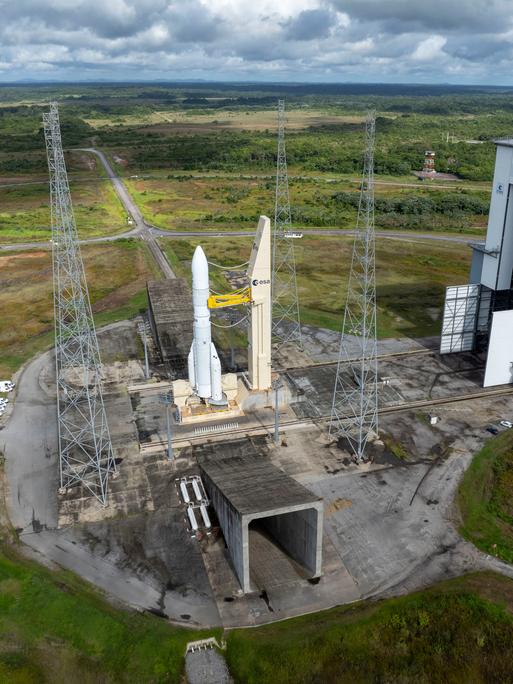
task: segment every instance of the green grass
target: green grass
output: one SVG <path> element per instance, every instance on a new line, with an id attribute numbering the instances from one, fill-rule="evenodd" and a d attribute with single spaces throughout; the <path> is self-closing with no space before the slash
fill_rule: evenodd
<path id="1" fill-rule="evenodd" d="M 489 682 L 511 682 L 513 675 L 513 617 L 509 611 L 513 605 L 513 581 L 490 573 L 471 575 L 437 585 L 431 589 L 405 597 L 373 603 L 364 602 L 255 629 L 235 630 L 229 634 L 227 658 L 231 672 L 238 684 L 330 684 L 349 683 L 453 684 Z"/>
<path id="2" fill-rule="evenodd" d="M 95 237 L 120 233 L 128 230 L 126 213 L 103 169 L 97 160 L 89 155 L 76 152 L 69 156 L 70 184 L 75 218 L 81 238 Z M 47 182 L 34 184 L 0 187 L 0 242 L 4 244 L 47 240 L 51 239 L 50 216 L 50 200 Z M 87 160 L 94 162 L 94 168 L 83 167 Z"/>
<path id="3" fill-rule="evenodd" d="M 407 242 L 378 238 L 376 246 L 376 262 L 378 325 L 378 337 L 408 336 L 416 337 L 440 334 L 441 314 L 446 284 L 467 282 L 470 263 L 470 250 L 459 244 L 429 241 Z M 352 246 L 352 238 L 347 236 L 333 237 L 304 236 L 295 246 L 301 319 L 303 323 L 339 331 L 341 327 L 343 308 L 346 296 Z M 252 238 L 218 238 L 205 236 L 186 239 L 161 239 L 160 243 L 178 274 L 190 280 L 190 261 L 197 244 L 202 244 L 210 261 L 223 265 L 239 265 L 249 258 Z M 218 291 L 229 291 L 230 287 L 221 270 L 211 267 L 210 274 L 212 287 Z"/>
<path id="4" fill-rule="evenodd" d="M 51 347 L 53 340 L 52 271 L 50 252 L 41 250 L 37 251 L 10 252 L 0 255 L 0 307 L 3 324 L 0 328 L 0 375 L 11 374 L 35 354 Z M 159 273 L 145 244 L 136 240 L 119 240 L 114 243 L 99 245 L 85 245 L 82 249 L 95 321 L 98 326 L 129 318 L 146 308 L 146 279 L 159 278 Z"/>
<path id="5" fill-rule="evenodd" d="M 181 682 L 184 665 L 184 650 L 187 642 L 205 636 L 219 635 L 219 631 L 197 632 L 173 627 L 160 618 L 117 609 L 108 604 L 95 589 L 72 574 L 64 571 L 52 572 L 19 556 L 10 548 L 4 546 L 0 551 L 0 680 L 6 683 L 73 682 L 95 683 L 112 682 Z"/>
<path id="6" fill-rule="evenodd" d="M 513 564 L 513 430 L 508 430 L 498 436 L 489 440 L 482 450 L 476 455 L 464 476 L 458 492 L 458 501 L 462 518 L 460 533 L 484 552 L 497 556 L 508 562 Z"/>
<path id="7" fill-rule="evenodd" d="M 147 221 L 160 228 L 167 229 L 215 231 L 250 228 L 261 213 L 271 216 L 274 211 L 275 182 L 273 177 L 244 177 L 236 172 L 228 177 L 225 173 L 175 176 L 169 173 L 167 178 L 151 170 L 151 178 L 127 179 L 125 182 Z M 376 228 L 381 229 L 413 229 L 423 231 L 438 231 L 473 234 L 482 234 L 486 223 L 486 216 L 473 214 L 469 211 L 452 211 L 446 214 L 431 208 L 444 197 L 452 200 L 458 197 L 473 198 L 487 208 L 489 194 L 469 187 L 463 192 L 449 186 L 447 191 L 425 186 L 400 188 L 394 185 L 376 185 Z M 321 173 L 313 177 L 303 175 L 289 180 L 290 197 L 293 225 L 297 228 L 310 228 L 351 229 L 355 226 L 359 182 L 353 177 L 339 178 L 335 184 L 331 173 Z M 403 210 L 392 211 L 393 202 L 404 204 Z M 334 199 L 342 196 L 346 198 L 344 202 Z M 379 210 L 388 207 L 384 214 Z M 347 197 L 352 200 L 348 206 Z"/>

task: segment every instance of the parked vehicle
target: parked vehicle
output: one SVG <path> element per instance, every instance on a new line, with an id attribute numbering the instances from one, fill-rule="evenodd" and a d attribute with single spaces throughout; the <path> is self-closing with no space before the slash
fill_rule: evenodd
<path id="1" fill-rule="evenodd" d="M 513 422 L 506 420 L 501 420 L 500 423 L 501 426 L 505 428 L 513 428 Z"/>
<path id="2" fill-rule="evenodd" d="M 15 384 L 10 381 L 0 381 L 0 392 L 10 392 L 14 389 L 15 385 Z"/>
<path id="3" fill-rule="evenodd" d="M 499 429 L 496 426 L 490 425 L 485 428 L 487 432 L 491 433 L 492 435 L 496 435 L 499 433 Z"/>

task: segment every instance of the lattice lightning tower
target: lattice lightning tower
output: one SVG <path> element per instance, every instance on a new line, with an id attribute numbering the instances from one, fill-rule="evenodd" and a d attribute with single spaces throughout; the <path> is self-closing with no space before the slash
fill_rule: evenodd
<path id="1" fill-rule="evenodd" d="M 363 174 L 346 303 L 340 345 L 340 349 L 332 405 L 330 433 L 346 439 L 358 462 L 365 460 L 365 450 L 368 440 L 378 434 L 378 417 L 376 317 L 375 262 L 374 202 L 374 180 L 373 176 L 375 132 L 375 112 L 369 112 L 366 119 L 366 141 Z"/>
<path id="2" fill-rule="evenodd" d="M 302 344 L 294 248 L 294 237 L 290 230 L 291 226 L 291 217 L 289 195 L 288 176 L 285 145 L 285 100 L 278 100 L 278 144 L 276 186 L 275 212 L 273 239 L 272 280 L 272 332 L 278 348 L 289 341 L 301 348 Z"/>
<path id="3" fill-rule="evenodd" d="M 43 115 L 43 120 L 50 177 L 50 187 L 53 258 L 55 339 L 60 477 L 61 489 L 83 484 L 104 506 L 107 502 L 108 477 L 116 468 L 102 394 L 101 365 L 97 340 L 74 217 L 62 145 L 58 109 L 56 104 L 51 104 L 49 113 Z"/>

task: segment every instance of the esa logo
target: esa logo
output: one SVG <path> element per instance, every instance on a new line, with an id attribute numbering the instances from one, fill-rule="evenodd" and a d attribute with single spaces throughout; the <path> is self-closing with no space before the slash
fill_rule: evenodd
<path id="1" fill-rule="evenodd" d="M 252 286 L 262 285 L 266 285 L 271 283 L 271 279 L 263 280 L 254 279 L 252 282 Z"/>

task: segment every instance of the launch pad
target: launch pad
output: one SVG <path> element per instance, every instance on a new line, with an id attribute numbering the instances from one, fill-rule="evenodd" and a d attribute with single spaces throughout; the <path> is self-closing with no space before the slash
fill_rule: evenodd
<path id="1" fill-rule="evenodd" d="M 49 428 L 54 410 L 50 355 L 33 360 L 17 384 L 24 408 L 4 432 L 8 450 L 7 475 L 11 484 L 10 511 L 23 542 L 50 560 L 73 570 L 119 600 L 149 610 L 180 624 L 233 626 L 260 624 L 354 600 L 393 585 L 414 571 L 409 587 L 448 576 L 446 566 L 455 574 L 469 568 L 448 525 L 444 506 L 459 478 L 463 461 L 480 448 L 487 435 L 486 425 L 512 413 L 512 396 L 487 393 L 470 403 L 449 403 L 431 408 L 407 409 L 408 404 L 480 393 L 483 362 L 472 354 L 443 356 L 412 341 L 408 352 L 405 341 L 384 341 L 381 353 L 398 355 L 382 361 L 383 373 L 402 382 L 392 387 L 399 392 L 403 409 L 380 419 L 388 446 L 382 457 L 366 468 L 355 466 L 348 455 L 329 442 L 318 414 L 329 413 L 329 386 L 333 384 L 334 366 L 329 364 L 328 330 L 324 332 L 325 347 L 314 345 L 320 335 L 305 331 L 305 346 L 312 351 L 310 366 L 286 371 L 290 382 L 302 392 L 279 412 L 283 429 L 279 445 L 272 440 L 273 412 L 271 404 L 248 407 L 243 417 L 195 424 L 173 424 L 174 461 L 168 461 L 165 450 L 165 414 L 157 395 L 169 389 L 169 382 L 144 382 L 141 352 L 134 343 L 137 338 L 137 324 L 127 322 L 98 333 L 106 367 L 106 407 L 117 456 L 123 457 L 117 478 L 111 482 L 109 506 L 102 508 L 75 488 L 59 500 L 58 522 L 48 515 L 48 501 L 57 502 L 53 492 L 56 451 Z M 212 534 L 193 536 L 185 509 L 176 492 L 175 478 L 202 476 L 202 457 L 214 459 L 240 458 L 264 459 L 324 501 L 322 576 L 316 584 L 257 522 L 248 525 L 249 563 L 252 592 L 244 594 L 214 508 L 209 506 Z M 194 433 L 197 427 L 234 424 L 228 432 Z M 49 457 L 37 447 L 43 434 Z M 428 418 L 434 410 L 440 421 L 432 426 Z M 126 395 L 126 382 L 130 382 L 130 403 Z M 332 360 L 338 354 L 333 343 Z"/>

